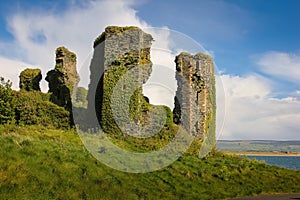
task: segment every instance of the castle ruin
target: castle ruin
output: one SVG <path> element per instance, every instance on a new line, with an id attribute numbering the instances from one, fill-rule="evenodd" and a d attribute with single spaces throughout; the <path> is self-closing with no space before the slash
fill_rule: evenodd
<path id="1" fill-rule="evenodd" d="M 118 132 L 119 128 L 114 119 L 111 103 L 114 89 L 116 89 L 118 82 L 122 76 L 126 74 L 130 70 L 134 68 L 137 70 L 132 71 L 130 77 L 127 77 L 122 86 L 122 91 L 116 93 L 120 106 L 125 100 L 130 99 L 130 107 L 129 105 L 130 118 L 137 124 L 143 124 L 143 118 L 142 113 L 146 111 L 148 102 L 146 100 L 143 95 L 141 85 L 146 82 L 152 71 L 152 64 L 150 58 L 150 48 L 153 39 L 151 35 L 144 32 L 139 27 L 124 27 L 108 26 L 105 30 L 94 42 L 94 52 L 90 68 L 90 72 L 91 70 L 88 98 L 88 109 L 96 109 L 97 118 L 99 120 L 104 131 L 109 132 Z M 126 117 L 126 111 L 121 108 L 116 110 L 118 118 Z M 136 85 L 140 86 L 135 90 Z"/>
<path id="2" fill-rule="evenodd" d="M 24 70 L 20 73 L 19 80 L 19 86 L 21 90 L 31 91 L 36 90 L 36 91 L 40 91 L 40 81 L 42 80 L 42 76 L 41 71 L 40 69 L 28 69 L 28 68 Z"/>
<path id="3" fill-rule="evenodd" d="M 51 101 L 59 106 L 63 107 L 70 112 L 72 108 L 71 95 L 73 94 L 73 90 L 77 85 L 79 81 L 79 76 L 77 72 L 76 65 L 76 54 L 63 47 L 58 47 L 56 50 L 56 64 L 54 69 L 48 72 L 45 79 L 49 85 L 49 93 L 51 93 Z"/>
<path id="4" fill-rule="evenodd" d="M 152 63 L 150 59 L 150 49 L 153 39 L 151 35 L 144 32 L 137 27 L 123 27 L 109 26 L 105 30 L 94 42 L 94 52 L 90 68 L 90 80 L 88 95 L 88 111 L 96 110 L 97 119 L 100 123 L 103 130 L 108 133 L 120 132 L 120 128 L 114 118 L 111 105 L 113 93 L 119 82 L 126 73 L 130 72 L 133 78 L 127 78 L 122 87 L 122 91 L 117 98 L 118 103 L 122 104 L 126 99 L 130 99 L 130 117 L 137 125 L 144 125 L 146 121 L 148 108 L 150 104 L 143 95 L 141 85 L 146 82 L 150 75 L 152 70 Z M 174 122 L 173 123 L 183 127 L 188 132 L 200 140 L 207 136 L 214 139 L 215 135 L 215 122 L 216 106 L 214 69 L 213 60 L 210 56 L 200 53 L 193 55 L 186 53 L 181 53 L 175 59 L 177 72 L 176 77 L 178 87 L 175 99 L 175 105 L 172 118 Z M 120 109 L 117 114 L 117 118 L 123 118 L 125 110 Z M 139 87 L 132 93 L 130 89 L 132 87 L 138 83 Z M 137 70 L 131 72 L 132 68 L 137 68 Z"/>

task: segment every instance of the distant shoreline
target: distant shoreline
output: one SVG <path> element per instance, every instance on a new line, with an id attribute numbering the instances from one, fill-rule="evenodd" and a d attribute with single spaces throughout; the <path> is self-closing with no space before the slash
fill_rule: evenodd
<path id="1" fill-rule="evenodd" d="M 254 156 L 300 156 L 300 153 L 298 152 L 290 152 L 286 153 L 282 152 L 258 152 L 250 151 L 252 152 L 244 151 L 222 151 L 225 152 L 225 153 L 230 155 L 234 154 L 237 155 Z"/>

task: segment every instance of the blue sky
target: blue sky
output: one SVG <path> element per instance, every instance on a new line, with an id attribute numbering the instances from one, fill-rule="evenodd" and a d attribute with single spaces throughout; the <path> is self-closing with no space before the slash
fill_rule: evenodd
<path id="1" fill-rule="evenodd" d="M 0 75 L 10 79 L 14 82 L 14 87 L 18 88 L 18 75 L 21 70 L 27 67 L 41 67 L 44 74 L 54 67 L 54 51 L 57 46 L 64 45 L 78 54 L 78 63 L 82 64 L 92 49 L 92 43 L 95 37 L 101 33 L 107 25 L 128 25 L 164 27 L 183 33 L 194 39 L 211 53 L 220 72 L 218 76 L 223 84 L 224 96 L 219 98 L 219 107 L 225 104 L 226 115 L 224 125 L 219 125 L 219 139 L 259 139 L 300 140 L 300 68 L 300 28 L 298 19 L 300 19 L 300 1 L 294 0 L 285 1 L 235 0 L 188 1 L 184 2 L 175 0 L 155 1 L 156 0 L 105 1 L 75 0 L 63 1 L 46 0 L 42 1 L 36 0 L 20 1 L 0 1 Z M 45 81 L 41 86 L 46 89 Z M 226 103 L 221 103 L 225 99 Z"/>
<path id="2" fill-rule="evenodd" d="M 141 18 L 151 22 L 153 26 L 167 26 L 172 29 L 185 33 L 199 42 L 207 48 L 213 50 L 215 55 L 215 61 L 220 69 L 232 74 L 245 74 L 253 72 L 260 73 L 257 65 L 251 58 L 257 54 L 269 51 L 275 51 L 293 53 L 299 53 L 300 36 L 300 27 L 297 19 L 300 19 L 300 1 L 275 1 L 277 2 L 256 0 L 250 1 L 189 1 L 183 4 L 178 1 L 166 1 L 150 1 L 137 7 L 139 10 L 138 14 Z M 296 89 L 296 85 L 288 90 Z"/>

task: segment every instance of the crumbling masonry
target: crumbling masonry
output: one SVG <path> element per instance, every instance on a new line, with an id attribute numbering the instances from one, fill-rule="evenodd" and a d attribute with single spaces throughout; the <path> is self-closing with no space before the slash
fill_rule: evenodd
<path id="1" fill-rule="evenodd" d="M 176 78 L 178 87 L 176 92 L 174 112 L 174 122 L 178 124 L 184 123 L 181 125 L 190 133 L 199 138 L 203 138 L 203 136 L 215 137 L 215 123 L 216 105 L 215 88 L 214 69 L 213 60 L 210 56 L 200 53 L 193 55 L 184 52 L 178 55 L 175 60 L 176 64 Z"/>
<path id="2" fill-rule="evenodd" d="M 113 93 L 118 82 L 127 72 L 136 66 L 138 70 L 132 72 L 133 79 L 127 79 L 123 85 L 123 90 L 117 98 L 120 104 L 126 99 L 130 98 L 130 117 L 138 124 L 144 125 L 148 103 L 143 96 L 141 86 L 133 93 L 125 92 L 137 82 L 141 85 L 147 80 L 151 73 L 152 69 L 152 64 L 150 58 L 150 48 L 153 40 L 151 35 L 144 32 L 137 27 L 123 27 L 109 26 L 105 30 L 94 42 L 94 52 L 90 68 L 90 81 L 88 95 L 88 113 L 92 113 L 96 108 L 97 119 L 100 123 L 103 130 L 108 133 L 120 132 L 120 130 L 114 119 L 112 112 L 111 104 Z M 174 116 L 174 123 L 179 124 L 187 131 L 201 140 L 204 135 L 213 138 L 215 137 L 215 87 L 213 59 L 209 56 L 201 53 L 195 55 L 191 55 L 187 53 L 181 53 L 175 59 L 177 73 L 176 77 L 178 84 L 175 101 Z M 121 119 L 124 114 L 121 108 L 116 115 Z"/>
<path id="3" fill-rule="evenodd" d="M 130 99 L 130 117 L 137 124 L 142 124 L 143 118 L 142 113 L 145 112 L 147 102 L 143 96 L 142 91 L 142 87 L 137 88 L 137 90 L 133 90 L 136 84 L 141 85 L 146 82 L 152 71 L 152 64 L 150 58 L 150 49 L 152 41 L 153 40 L 151 35 L 144 32 L 139 27 L 124 27 L 109 26 L 105 30 L 94 42 L 94 52 L 90 68 L 91 71 L 88 98 L 88 109 L 90 113 L 92 109 L 96 109 L 97 117 L 101 124 L 102 129 L 107 132 L 118 132 L 119 128 L 114 119 L 111 103 L 113 92 L 120 78 L 130 70 L 135 68 L 134 72 L 130 72 L 132 77 L 128 77 L 123 85 L 123 91 L 117 92 L 116 95 L 119 95 L 118 99 L 118 104 L 122 105 L 122 101 Z M 123 116 L 125 112 L 122 108 L 115 110 L 119 119 Z"/>
<path id="4" fill-rule="evenodd" d="M 65 47 L 60 47 L 56 49 L 56 63 L 55 68 L 47 73 L 46 80 L 49 84 L 49 91 L 51 94 L 51 101 L 56 104 L 60 106 L 65 108 L 66 110 L 71 111 L 72 107 L 71 96 L 73 94 L 73 90 L 77 85 L 79 81 L 79 76 L 76 69 L 76 57 L 75 53 L 71 52 Z"/>
<path id="5" fill-rule="evenodd" d="M 19 86 L 21 90 L 31 91 L 36 90 L 36 91 L 40 91 L 40 85 L 39 85 L 42 78 L 41 70 L 39 69 L 24 69 L 20 74 L 19 79 L 20 77 Z"/>

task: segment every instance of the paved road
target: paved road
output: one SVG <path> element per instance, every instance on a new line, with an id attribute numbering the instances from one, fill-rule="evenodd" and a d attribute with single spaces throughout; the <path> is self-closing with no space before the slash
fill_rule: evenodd
<path id="1" fill-rule="evenodd" d="M 275 195 L 261 195 L 254 197 L 235 198 L 231 200 L 300 200 L 300 194 L 277 194 Z"/>

